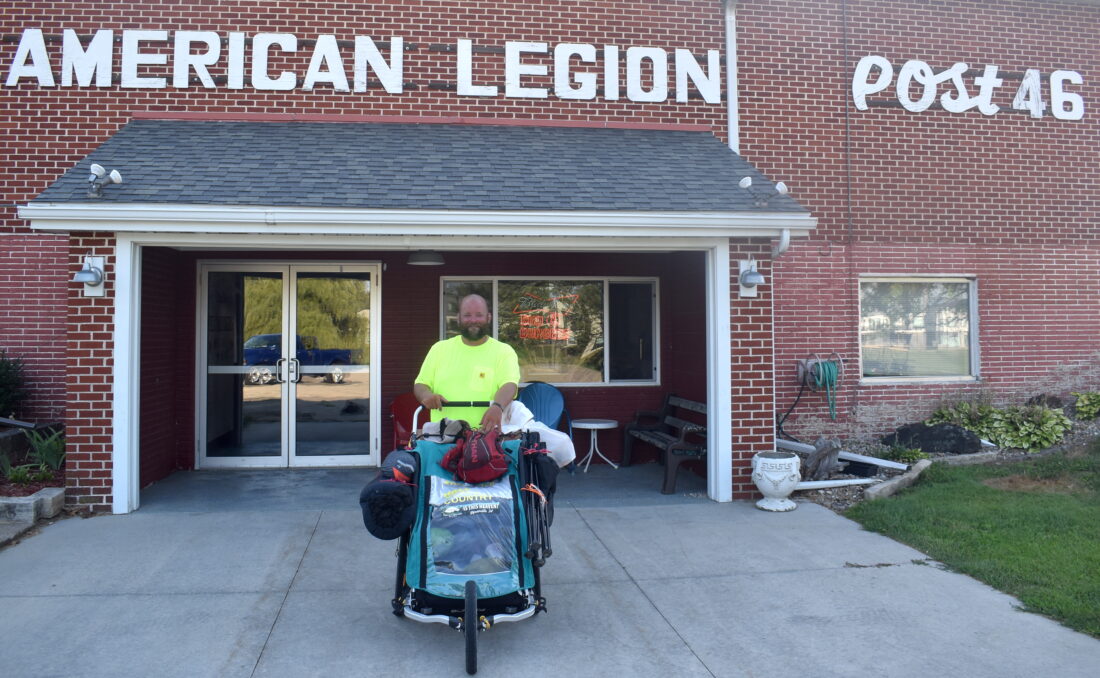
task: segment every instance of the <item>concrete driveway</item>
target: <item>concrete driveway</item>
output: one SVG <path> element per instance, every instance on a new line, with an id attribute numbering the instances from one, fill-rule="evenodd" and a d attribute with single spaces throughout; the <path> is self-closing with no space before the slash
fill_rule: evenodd
<path id="1" fill-rule="evenodd" d="M 1074 676 L 1094 678 L 1100 665 L 1100 642 L 1018 609 L 1016 601 L 965 576 L 946 571 L 917 551 L 872 533 L 818 505 L 803 503 L 791 514 L 764 513 L 749 503 L 716 504 L 705 499 L 702 481 L 681 476 L 678 496 L 661 496 L 659 468 L 647 464 L 616 471 L 606 467 L 561 479 L 552 557 L 543 573 L 549 613 L 515 624 L 503 624 L 480 634 L 480 676 L 730 676 L 892 676 Z M 444 627 L 395 618 L 390 611 L 395 566 L 394 543 L 375 540 L 363 529 L 356 496 L 371 471 L 296 470 L 180 473 L 142 492 L 142 509 L 130 515 L 63 520 L 0 552 L 0 673 L 7 677 L 121 676 L 465 676 L 462 635 Z"/>

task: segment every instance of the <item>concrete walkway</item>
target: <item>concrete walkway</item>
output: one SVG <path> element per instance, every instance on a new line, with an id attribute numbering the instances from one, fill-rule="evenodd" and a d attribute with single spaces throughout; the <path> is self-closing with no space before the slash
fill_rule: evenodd
<path id="1" fill-rule="evenodd" d="M 480 677 L 534 675 L 607 678 L 622 676 L 840 676 L 1095 677 L 1100 663 L 1100 642 L 1018 609 L 1014 600 L 965 576 L 946 572 L 920 554 L 811 503 L 785 514 L 762 513 L 749 503 L 715 504 L 706 499 L 701 482 L 681 474 L 679 496 L 661 496 L 659 468 L 649 465 L 615 471 L 605 467 L 561 479 L 552 557 L 543 573 L 549 613 L 480 634 Z M 0 672 L 8 678 L 54 676 L 226 677 L 271 676 L 464 676 L 462 635 L 445 627 L 396 618 L 390 612 L 396 543 L 375 540 L 362 528 L 357 492 L 371 471 L 182 472 L 142 492 L 142 509 L 130 515 L 63 520 L 0 552 Z"/>

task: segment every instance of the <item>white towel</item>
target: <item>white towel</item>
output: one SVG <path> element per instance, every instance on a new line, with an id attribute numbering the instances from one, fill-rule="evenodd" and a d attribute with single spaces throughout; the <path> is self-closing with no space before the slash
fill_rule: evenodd
<path id="1" fill-rule="evenodd" d="M 560 467 L 564 467 L 575 460 L 576 455 L 573 443 L 568 434 L 552 429 L 546 425 L 535 420 L 532 412 L 521 402 L 514 399 L 505 411 L 502 423 L 502 433 L 509 433 L 520 431 L 531 431 L 539 433 L 541 441 L 546 444 L 548 454 Z"/>

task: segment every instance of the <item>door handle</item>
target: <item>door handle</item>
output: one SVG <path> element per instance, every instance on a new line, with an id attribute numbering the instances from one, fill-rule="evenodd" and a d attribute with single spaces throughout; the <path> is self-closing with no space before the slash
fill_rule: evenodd
<path id="1" fill-rule="evenodd" d="M 284 375 L 284 368 L 288 360 L 284 358 L 280 358 L 276 364 L 276 372 L 275 376 L 277 383 L 285 383 L 287 379 Z"/>
<path id="2" fill-rule="evenodd" d="M 296 359 L 292 358 L 288 360 L 288 379 L 295 383 L 299 383 L 302 377 L 300 370 L 300 362 Z"/>

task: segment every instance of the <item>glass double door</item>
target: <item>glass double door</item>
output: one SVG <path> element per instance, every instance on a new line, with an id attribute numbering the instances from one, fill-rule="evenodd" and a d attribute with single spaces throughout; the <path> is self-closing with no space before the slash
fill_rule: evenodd
<path id="1" fill-rule="evenodd" d="M 377 465 L 379 448 L 378 429 L 379 412 L 373 356 L 377 350 L 378 269 L 378 265 L 218 264 L 200 266 L 200 299 L 198 413 L 199 467 L 259 467 Z"/>

